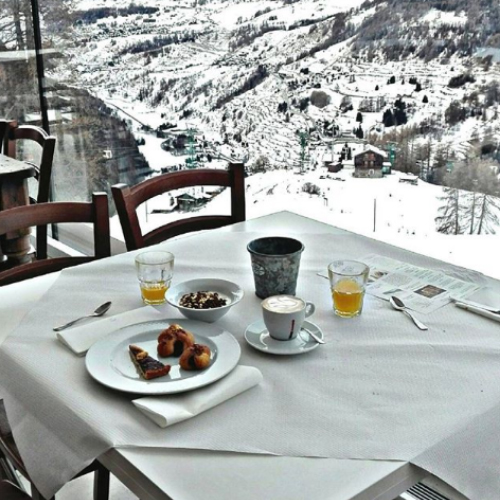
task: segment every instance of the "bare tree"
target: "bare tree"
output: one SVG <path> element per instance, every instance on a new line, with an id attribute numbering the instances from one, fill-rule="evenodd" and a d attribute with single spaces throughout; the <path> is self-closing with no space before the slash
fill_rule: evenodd
<path id="1" fill-rule="evenodd" d="M 6 47 L 11 47 L 17 50 L 34 49 L 33 28 L 31 10 L 31 2 L 28 0 L 3 0 L 0 12 L 0 44 Z"/>
<path id="2" fill-rule="evenodd" d="M 32 5 L 30 0 L 2 0 L 0 8 L 0 47 L 16 50 L 30 50 L 34 49 Z M 72 10 L 73 0 L 44 0 L 40 5 L 40 15 L 43 20 L 44 34 L 44 44 L 47 44 L 53 35 L 61 37 L 67 32 L 73 21 Z"/>
<path id="3" fill-rule="evenodd" d="M 480 202 L 480 208 L 477 220 L 477 234 L 495 234 L 499 222 L 500 204 L 500 199 L 494 196 L 482 194 Z"/>
<path id="4" fill-rule="evenodd" d="M 498 168 L 489 162 L 467 154 L 465 160 L 444 177 L 445 188 L 443 186 L 444 196 L 440 199 L 445 203 L 439 210 L 440 214 L 436 219 L 437 231 L 449 234 L 482 234 L 493 233 L 499 220 L 500 198 L 500 182 L 498 178 Z"/>
<path id="5" fill-rule="evenodd" d="M 446 234 L 461 234 L 460 219 L 460 192 L 458 189 L 449 187 L 443 187 L 444 196 L 439 198 L 446 203 L 441 207 L 439 209 L 440 216 L 436 217 L 437 231 Z"/>
<path id="6" fill-rule="evenodd" d="M 5 98 L 0 105 L 0 114 L 23 121 L 25 114 L 37 109 L 39 105 L 36 75 L 36 62 L 34 57 L 22 58 L 0 65 L 0 87 Z M 0 51 L 15 51 L 34 50 L 35 46 L 31 0 L 0 0 Z M 51 48 L 57 40 L 57 45 L 61 43 L 63 32 L 66 36 L 70 36 L 71 15 L 70 10 L 73 0 L 45 0 L 40 3 L 40 13 L 43 30 L 42 48 Z M 52 62 L 45 56 L 45 64 L 48 68 Z"/>
<path id="7" fill-rule="evenodd" d="M 475 230 L 476 234 L 494 234 L 499 221 L 500 207 L 500 183 L 498 179 L 498 167 L 493 165 L 489 162 L 483 160 L 477 164 L 476 186 L 478 194 L 477 206 L 476 225 Z"/>

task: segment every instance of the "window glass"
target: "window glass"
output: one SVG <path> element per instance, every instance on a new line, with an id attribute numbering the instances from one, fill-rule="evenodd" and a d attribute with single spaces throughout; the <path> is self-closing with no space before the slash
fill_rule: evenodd
<path id="1" fill-rule="evenodd" d="M 51 134 L 57 136 L 57 145 L 54 163 L 54 199 L 59 200 L 88 200 L 92 191 L 107 191 L 110 195 L 110 185 L 123 181 L 132 185 L 152 173 L 139 150 L 132 130 L 126 120 L 116 114 L 99 95 L 97 86 L 88 83 L 85 76 L 87 72 L 101 73 L 99 66 L 106 63 L 96 57 L 94 65 L 89 58 L 85 36 L 80 27 L 87 8 L 79 9 L 79 3 L 60 0 L 39 0 L 44 48 L 49 53 L 45 56 L 46 68 L 46 92 Z M 89 3 L 89 11 L 93 10 Z"/>
<path id="2" fill-rule="evenodd" d="M 247 214 L 254 217 L 281 209 L 297 211 L 335 225 L 444 258 L 453 258 L 458 240 L 444 236 L 492 236 L 497 232 L 500 206 L 498 173 L 500 156 L 500 4 L 487 0 L 468 1 L 294 0 L 273 1 L 177 0 L 142 0 L 128 3 L 109 0 L 39 0 L 46 72 L 45 85 L 51 132 L 58 138 L 54 173 L 55 199 L 84 199 L 94 190 L 106 190 L 117 181 L 133 184 L 152 175 L 183 168 L 223 168 L 231 158 L 244 161 L 247 169 Z M 26 60 L 1 63 L 0 77 L 16 100 L 2 99 L 2 113 L 25 120 L 40 120 L 35 67 L 30 55 L 29 3 L 25 0 L 2 1 L 1 52 L 22 51 Z M 152 203 L 157 214 L 184 209 L 174 196 L 164 209 Z M 214 204 L 208 197 L 197 210 L 213 210 Z M 438 245 L 422 245 L 420 241 L 437 237 Z"/>
<path id="3" fill-rule="evenodd" d="M 0 7 L 0 116 L 23 123 L 29 120 L 34 123 L 41 124 L 40 104 L 38 90 L 37 70 L 36 66 L 31 5 L 30 1 L 10 0 L 2 0 Z"/>

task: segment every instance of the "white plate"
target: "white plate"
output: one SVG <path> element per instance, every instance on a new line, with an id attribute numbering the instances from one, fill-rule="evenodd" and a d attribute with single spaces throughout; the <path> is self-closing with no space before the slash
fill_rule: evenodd
<path id="1" fill-rule="evenodd" d="M 191 320 L 166 319 L 131 325 L 117 330 L 96 343 L 88 351 L 86 357 L 86 366 L 89 373 L 95 380 L 108 387 L 122 391 L 131 393 L 155 395 L 176 393 L 193 390 L 215 382 L 233 370 L 239 361 L 241 350 L 238 342 L 230 333 L 214 325 Z M 207 345 L 211 351 L 211 364 L 207 369 L 199 371 L 187 371 L 180 368 L 177 357 L 158 358 L 157 353 L 157 338 L 161 331 L 174 322 L 193 333 L 196 342 Z M 146 380 L 141 377 L 130 357 L 128 348 L 130 344 L 135 344 L 148 351 L 151 356 L 165 364 L 171 364 L 170 373 L 166 376 L 150 380 Z"/>
<path id="2" fill-rule="evenodd" d="M 260 351 L 272 354 L 281 355 L 293 355 L 305 353 L 314 349 L 320 345 L 315 340 L 310 337 L 306 331 L 301 330 L 295 339 L 284 341 L 276 340 L 270 337 L 262 319 L 248 326 L 245 333 L 245 339 L 251 346 Z M 304 321 L 303 326 L 309 329 L 321 339 L 323 339 L 323 333 L 318 326 L 308 321 Z"/>

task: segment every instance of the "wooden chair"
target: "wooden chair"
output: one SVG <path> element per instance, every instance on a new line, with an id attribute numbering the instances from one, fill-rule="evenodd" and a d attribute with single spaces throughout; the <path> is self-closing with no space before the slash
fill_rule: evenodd
<path id="1" fill-rule="evenodd" d="M 29 263 L 20 265 L 0 272 L 0 286 L 56 271 L 93 260 L 99 258 L 110 256 L 110 247 L 108 198 L 105 193 L 93 193 L 92 202 L 53 202 L 12 208 L 0 212 L 0 238 L 10 232 L 34 226 L 45 226 L 52 223 L 77 222 L 93 223 L 94 229 L 94 256 L 45 258 Z"/>
<path id="2" fill-rule="evenodd" d="M 164 174 L 147 180 L 133 187 L 129 187 L 123 184 L 119 184 L 112 187 L 112 193 L 124 235 L 127 250 L 134 250 L 155 244 L 175 236 L 189 232 L 216 228 L 245 220 L 245 206 L 244 165 L 230 163 L 228 170 L 206 169 L 196 169 Z M 142 233 L 136 210 L 139 205 L 156 196 L 177 189 L 195 186 L 222 186 L 231 188 L 231 216 L 197 216 L 172 222 L 151 231 L 146 234 Z"/>
<path id="3" fill-rule="evenodd" d="M 13 438 L 11 430 L 7 420 L 3 400 L 0 400 L 0 450 L 10 461 L 16 470 L 20 472 L 31 484 L 31 497 L 23 493 L 26 496 L 13 496 L 12 500 L 29 498 L 35 500 L 45 500 L 32 482 L 22 460 L 17 447 Z M 110 473 L 104 466 L 97 461 L 95 461 L 79 473 L 76 477 L 80 477 L 94 471 L 94 483 L 93 500 L 108 500 L 109 494 Z M 0 500 L 4 500 L 2 487 L 0 485 Z M 16 491 L 9 486 L 5 486 L 5 491 Z M 55 496 L 51 498 L 46 500 L 55 500 Z"/>
<path id="4" fill-rule="evenodd" d="M 43 203 L 13 208 L 0 212 L 0 236 L 12 231 L 42 224 L 72 222 L 88 222 L 94 224 L 94 241 L 95 253 L 93 257 L 66 257 L 42 260 L 18 266 L 0 273 L 0 286 L 62 269 L 95 259 L 110 256 L 108 198 L 105 193 L 95 193 L 91 202 L 63 202 Z M 2 400 L 0 400 L 0 450 L 26 479 L 31 482 L 30 478 L 16 445 L 6 416 Z M 96 461 L 81 472 L 77 477 L 91 472 L 95 472 L 94 489 L 94 500 L 107 500 L 109 493 L 109 471 Z M 32 482 L 31 484 L 33 500 L 44 500 Z M 3 500 L 1 493 L 0 499 Z"/>
<path id="5" fill-rule="evenodd" d="M 10 120 L 4 119 L 0 119 L 0 153 L 6 154 L 5 150 L 5 146 L 8 140 L 7 137 L 9 133 L 11 128 L 14 128 L 18 126 L 17 121 Z"/>
<path id="6" fill-rule="evenodd" d="M 50 197 L 52 170 L 53 159 L 56 141 L 56 138 L 47 134 L 42 128 L 31 125 L 27 125 L 17 126 L 17 122 L 4 122 L 0 124 L 0 134 L 2 125 L 5 129 L 3 144 L 3 153 L 12 158 L 17 158 L 17 146 L 20 141 L 32 141 L 38 144 L 41 148 L 41 155 L 39 163 L 20 159 L 33 166 L 35 170 L 35 178 L 38 182 L 38 187 L 36 197 L 30 197 L 30 203 L 44 203 L 49 201 Z M 47 258 L 47 226 L 41 226 L 37 228 L 37 246 L 38 258 Z"/>
<path id="7" fill-rule="evenodd" d="M 12 483 L 11 482 L 2 480 L 0 483 L 0 500 L 30 500 L 33 498 Z"/>
<path id="8" fill-rule="evenodd" d="M 36 178 L 38 181 L 38 190 L 36 200 L 37 203 L 49 202 L 49 200 L 53 158 L 55 149 L 56 138 L 47 134 L 42 128 L 31 125 L 26 125 L 16 126 L 17 122 L 7 122 L 7 124 L 0 122 L 0 135 L 3 126 L 5 128 L 3 150 L 6 155 L 12 158 L 17 158 L 17 141 L 25 140 L 34 141 L 42 148 L 41 153 L 40 162 L 37 163 L 20 159 L 33 166 L 36 171 Z"/>

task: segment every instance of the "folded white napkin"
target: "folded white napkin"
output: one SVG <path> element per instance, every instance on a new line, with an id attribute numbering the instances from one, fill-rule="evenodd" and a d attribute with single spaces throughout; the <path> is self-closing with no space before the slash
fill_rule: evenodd
<path id="1" fill-rule="evenodd" d="M 89 348 L 96 342 L 117 329 L 133 324 L 148 321 L 152 321 L 161 319 L 161 313 L 153 307 L 149 306 L 142 307 L 103 319 L 95 320 L 78 326 L 72 327 L 57 333 L 57 339 L 79 356 L 84 356 Z"/>
<path id="2" fill-rule="evenodd" d="M 191 392 L 158 397 L 146 397 L 131 401 L 135 406 L 158 425 L 163 428 L 188 419 L 214 407 L 260 383 L 263 379 L 262 373 L 255 367 L 239 365 L 228 375 L 215 383 Z"/>

